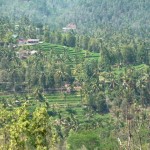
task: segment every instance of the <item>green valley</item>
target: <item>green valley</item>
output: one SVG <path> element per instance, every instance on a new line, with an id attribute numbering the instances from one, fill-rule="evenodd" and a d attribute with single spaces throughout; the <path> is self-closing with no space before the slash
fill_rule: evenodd
<path id="1" fill-rule="evenodd" d="M 150 15 L 150 4 L 149 0 L 126 0 L 122 1 L 116 0 L 54 0 L 13 0 L 8 1 L 0 0 L 0 104 L 0 150 L 150 150 L 150 144 L 150 76 L 150 29 L 149 25 Z"/>

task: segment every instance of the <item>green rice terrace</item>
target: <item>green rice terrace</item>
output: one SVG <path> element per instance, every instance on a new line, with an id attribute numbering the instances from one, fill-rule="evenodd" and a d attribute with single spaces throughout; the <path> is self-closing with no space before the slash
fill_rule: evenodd
<path id="1" fill-rule="evenodd" d="M 79 92 L 73 94 L 57 93 L 59 92 L 52 94 L 43 94 L 43 100 L 35 99 L 35 95 L 19 94 L 0 95 L 0 103 L 2 103 L 6 109 L 12 111 L 10 110 L 16 109 L 22 105 L 25 105 L 26 107 L 31 113 L 35 111 L 36 107 L 41 106 L 46 106 L 48 110 L 49 115 L 57 119 L 61 116 L 62 118 L 66 118 L 71 115 L 77 116 L 76 117 L 76 118 L 81 124 L 85 122 L 84 121 L 90 122 L 88 121 L 96 119 L 95 122 L 99 120 L 100 121 L 101 119 L 99 118 L 103 118 L 102 116 L 90 114 L 90 112 L 87 108 L 85 104 L 85 106 L 82 106 L 82 98 Z M 86 119 L 85 117 L 85 111 L 89 112 L 89 113 Z M 109 114 L 106 118 L 106 116 L 104 117 L 106 120 L 107 122 L 107 117 L 109 117 Z"/>
<path id="2" fill-rule="evenodd" d="M 93 53 L 88 51 L 88 54 L 86 50 L 80 50 L 79 48 L 77 49 L 64 46 L 53 44 L 47 43 L 43 43 L 38 45 L 37 44 L 38 48 L 39 49 L 46 52 L 52 51 L 56 54 L 64 54 L 66 51 L 69 56 L 70 54 L 70 57 L 76 56 L 76 55 L 80 58 L 84 57 L 86 56 L 86 57 L 90 58 L 99 57 L 99 54 L 97 53 Z M 36 45 L 34 46 L 36 47 Z M 87 54 L 87 56 L 86 55 Z"/>
<path id="3" fill-rule="evenodd" d="M 78 48 L 73 48 L 59 45 L 47 43 L 42 43 L 44 44 L 40 44 L 36 46 L 36 45 L 31 48 L 36 49 L 37 49 L 46 53 L 50 53 L 51 52 L 55 55 L 65 55 L 69 57 L 67 57 L 68 59 L 63 61 L 69 65 L 73 66 L 76 64 L 77 64 L 81 63 L 84 59 L 84 58 L 89 60 L 92 59 L 98 59 L 99 55 L 99 53 L 94 53 L 86 50 L 82 50 Z"/>

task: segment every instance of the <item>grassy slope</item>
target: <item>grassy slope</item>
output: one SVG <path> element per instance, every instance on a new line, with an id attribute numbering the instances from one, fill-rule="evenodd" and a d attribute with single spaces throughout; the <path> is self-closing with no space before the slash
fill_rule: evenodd
<path id="1" fill-rule="evenodd" d="M 76 55 L 79 57 L 85 57 L 87 51 L 85 50 L 78 50 L 75 48 L 68 47 L 54 44 L 46 43 L 41 43 L 43 44 L 39 44 L 38 47 L 43 51 L 47 52 L 52 50 L 55 54 L 63 54 L 65 49 L 66 51 L 69 55 L 71 57 L 75 56 Z M 99 56 L 99 54 L 97 53 L 93 53 L 88 51 L 88 58 L 100 57 Z"/>

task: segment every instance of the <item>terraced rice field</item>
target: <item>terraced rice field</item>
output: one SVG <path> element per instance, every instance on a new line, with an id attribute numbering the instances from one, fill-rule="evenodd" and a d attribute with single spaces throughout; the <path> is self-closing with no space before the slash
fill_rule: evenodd
<path id="1" fill-rule="evenodd" d="M 84 59 L 82 58 L 90 59 L 94 59 L 99 57 L 99 54 L 97 53 L 93 53 L 88 51 L 75 48 L 72 48 L 64 46 L 54 44 L 46 43 L 41 43 L 43 44 L 36 45 L 35 48 L 38 47 L 38 49 L 45 52 L 49 52 L 51 51 L 55 54 L 62 54 L 67 53 L 67 54 L 70 58 L 74 58 L 77 57 L 77 59 Z"/>
<path id="2" fill-rule="evenodd" d="M 45 97 L 45 101 L 47 102 L 48 106 L 49 109 L 48 109 L 50 113 L 56 113 L 56 118 L 58 114 L 58 112 L 61 112 L 65 118 L 66 115 L 67 117 L 68 115 L 68 111 L 65 110 L 70 109 L 71 109 L 75 111 L 79 116 L 83 113 L 83 109 L 81 105 L 81 97 L 78 92 L 73 94 L 68 94 L 64 95 L 64 93 L 60 93 L 61 92 L 53 94 L 48 94 L 46 93 L 42 95 Z M 15 95 L 11 94 L 9 95 L 1 95 L 0 98 L 0 103 L 3 103 L 4 98 L 5 100 L 6 105 L 7 103 L 7 108 L 11 110 L 13 107 L 13 109 L 18 107 L 19 106 L 15 103 L 18 101 L 21 103 L 19 104 L 24 104 L 26 102 L 28 108 L 31 112 L 34 111 L 37 106 L 41 105 L 45 105 L 45 103 L 44 102 L 40 102 L 33 96 L 28 96 L 28 101 L 27 99 L 26 101 L 24 96 L 19 94 L 14 96 Z"/>
<path id="3" fill-rule="evenodd" d="M 68 105 L 76 105 L 80 104 L 81 100 L 81 97 L 78 92 L 77 92 L 73 94 L 66 94 L 58 92 L 57 93 L 51 94 L 43 94 L 45 101 L 46 101 L 53 105 L 54 104 L 63 105 L 61 104 Z M 19 94 L 15 95 L 11 94 L 7 95 L 1 95 L 0 98 L 0 102 L 4 101 L 2 100 L 5 99 L 6 103 L 10 103 L 11 101 L 12 105 L 14 101 L 19 100 L 21 101 L 19 102 L 28 102 L 29 104 L 33 104 L 37 102 L 36 98 L 34 97 L 36 96 L 26 96 L 27 97 L 28 97 L 27 99 L 25 98 L 25 95 Z"/>

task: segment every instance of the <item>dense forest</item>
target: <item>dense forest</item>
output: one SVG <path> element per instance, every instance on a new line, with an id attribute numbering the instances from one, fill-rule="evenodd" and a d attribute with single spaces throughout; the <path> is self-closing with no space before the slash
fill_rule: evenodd
<path id="1" fill-rule="evenodd" d="M 35 23 L 48 23 L 52 29 L 61 28 L 68 23 L 73 22 L 77 24 L 80 33 L 84 33 L 95 34 L 98 30 L 98 34 L 102 30 L 109 30 L 115 29 L 120 30 L 126 28 L 130 28 L 134 31 L 140 32 L 141 30 L 145 30 L 150 31 L 149 23 L 150 25 L 149 17 L 150 9 L 149 11 L 150 4 L 149 0 L 126 0 L 122 1 L 118 0 L 100 0 L 102 1 L 96 0 L 55 0 L 57 1 L 51 0 L 12 0 L 8 1 L 0 0 L 1 15 L 7 16 L 11 19 L 16 21 L 23 16 L 26 16 Z"/>
<path id="2" fill-rule="evenodd" d="M 12 0 L 7 1 L 0 0 L 0 104 L 0 150 L 150 150 L 150 47 L 150 0 L 126 0 L 122 1 L 116 0 Z"/>

